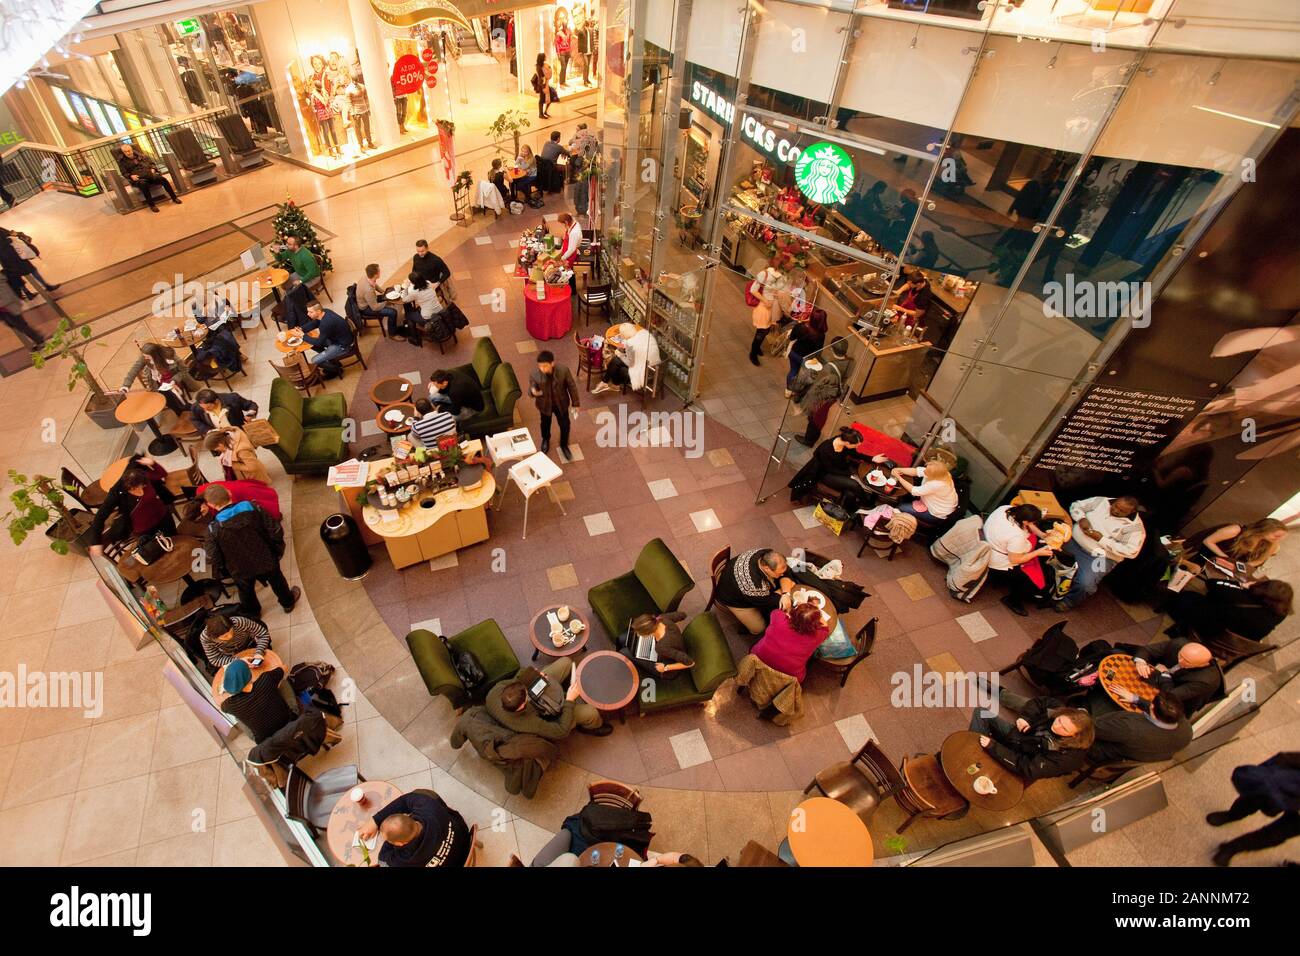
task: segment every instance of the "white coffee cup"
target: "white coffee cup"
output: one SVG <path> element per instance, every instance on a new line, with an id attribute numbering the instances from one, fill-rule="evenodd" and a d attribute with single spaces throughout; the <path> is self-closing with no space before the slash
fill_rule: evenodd
<path id="1" fill-rule="evenodd" d="M 985 795 L 995 795 L 998 791 L 992 780 L 986 775 L 981 775 L 974 780 L 973 785 L 976 792 Z"/>
<path id="2" fill-rule="evenodd" d="M 354 787 L 349 794 L 349 798 L 355 803 L 361 804 L 365 797 L 365 792 L 363 788 L 359 787 Z"/>
<path id="3" fill-rule="evenodd" d="M 557 617 L 560 622 L 567 622 L 570 616 L 570 608 L 567 606 L 562 606 L 557 609 L 556 613 Z"/>

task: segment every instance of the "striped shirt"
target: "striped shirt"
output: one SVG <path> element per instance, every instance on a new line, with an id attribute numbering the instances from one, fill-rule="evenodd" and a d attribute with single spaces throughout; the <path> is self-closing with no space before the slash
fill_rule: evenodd
<path id="1" fill-rule="evenodd" d="M 234 660 L 238 653 L 251 647 L 255 647 L 258 654 L 264 656 L 271 643 L 271 636 L 268 629 L 256 620 L 240 616 L 232 616 L 230 620 L 232 627 L 229 639 L 221 640 L 222 634 L 210 634 L 206 627 L 201 637 L 201 645 L 206 656 L 211 664 L 216 667 L 222 667 Z"/>
<path id="2" fill-rule="evenodd" d="M 411 429 L 413 435 L 426 447 L 435 447 L 439 438 L 456 432 L 457 424 L 455 419 L 450 413 L 440 410 L 435 410 L 422 418 L 415 421 Z"/>

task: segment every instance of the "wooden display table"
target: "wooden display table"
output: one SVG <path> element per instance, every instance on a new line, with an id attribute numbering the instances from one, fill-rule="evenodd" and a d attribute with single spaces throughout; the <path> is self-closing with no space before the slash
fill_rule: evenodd
<path id="1" fill-rule="evenodd" d="M 482 484 L 471 492 L 456 488 L 436 493 L 426 490 L 396 512 L 394 520 L 385 520 L 383 511 L 366 504 L 362 509 L 362 519 L 365 527 L 384 541 L 393 566 L 399 569 L 432 559 L 488 539 L 489 533 L 486 516 L 486 507 L 495 494 L 496 484 L 490 472 L 484 468 Z M 392 457 L 372 462 L 372 477 L 391 471 Z M 481 442 L 475 440 L 463 444 L 468 456 L 481 452 Z"/>

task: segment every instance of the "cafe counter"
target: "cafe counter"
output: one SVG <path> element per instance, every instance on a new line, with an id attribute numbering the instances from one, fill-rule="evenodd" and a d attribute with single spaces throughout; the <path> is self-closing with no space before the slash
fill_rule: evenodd
<path id="1" fill-rule="evenodd" d="M 484 469 L 480 485 L 471 489 L 455 487 L 437 492 L 427 489 L 417 493 L 410 502 L 395 510 L 377 508 L 369 504 L 360 507 L 364 529 L 383 541 L 394 567 L 400 569 L 439 557 L 490 538 L 485 511 L 497 488 L 490 470 Z M 371 463 L 375 474 L 381 474 L 393 464 L 392 458 Z"/>
<path id="2" fill-rule="evenodd" d="M 895 330 L 874 340 L 860 329 L 853 327 L 851 332 L 865 348 L 866 366 L 864 377 L 852 398 L 859 403 L 906 392 L 914 381 L 921 365 L 931 346 L 930 342 L 904 338 L 900 330 Z"/>

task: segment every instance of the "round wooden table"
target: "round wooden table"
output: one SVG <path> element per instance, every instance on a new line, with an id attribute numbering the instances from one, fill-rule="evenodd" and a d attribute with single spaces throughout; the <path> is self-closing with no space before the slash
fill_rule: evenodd
<path id="1" fill-rule="evenodd" d="M 298 329 L 286 330 L 290 335 L 298 340 L 295 344 L 290 344 L 280 337 L 286 334 L 285 331 L 278 333 L 274 340 L 275 347 L 282 355 L 301 354 L 310 350 L 313 346 Z"/>
<path id="2" fill-rule="evenodd" d="M 206 338 L 209 331 L 209 327 L 201 323 L 197 323 L 194 329 L 186 329 L 184 325 L 172 327 L 166 334 L 158 336 L 158 343 L 172 348 L 182 346 L 192 349 Z"/>
<path id="3" fill-rule="evenodd" d="M 273 290 L 277 290 L 287 282 L 290 274 L 288 270 L 276 267 L 271 267 L 258 272 L 245 276 L 236 281 L 240 283 L 250 283 Z"/>
<path id="4" fill-rule="evenodd" d="M 591 846 L 579 856 L 579 866 L 584 867 L 597 867 L 608 868 L 618 866 L 627 866 L 629 860 L 635 860 L 639 863 L 644 863 L 646 859 L 642 855 L 630 847 L 623 845 L 623 862 L 615 863 L 618 844 L 613 842 L 602 842 Z"/>
<path id="5" fill-rule="evenodd" d="M 401 791 L 393 784 L 382 780 L 367 780 L 356 785 L 364 791 L 363 802 L 359 804 L 351 799 L 352 788 L 342 794 L 331 812 L 327 826 L 327 844 L 333 857 L 344 865 L 365 866 L 365 861 L 359 847 L 353 845 L 357 829 L 377 812 L 401 795 Z M 370 854 L 372 862 L 376 862 L 383 839 L 377 836 L 375 848 Z"/>
<path id="6" fill-rule="evenodd" d="M 1116 694 L 1116 689 L 1126 690 L 1147 701 L 1153 700 L 1158 693 L 1158 689 L 1138 674 L 1134 658 L 1126 654 L 1112 654 L 1102 659 L 1097 666 L 1098 683 L 1117 705 L 1127 711 L 1137 713 L 1142 712 L 1141 708 L 1136 704 L 1123 699 Z"/>
<path id="7" fill-rule="evenodd" d="M 370 397 L 378 409 L 398 403 L 411 403 L 414 393 L 414 385 L 408 380 L 399 376 L 394 376 L 379 380 L 370 390 Z"/>
<path id="8" fill-rule="evenodd" d="M 284 668 L 284 662 L 273 649 L 267 648 L 261 665 L 255 667 L 250 663 L 256 655 L 255 649 L 249 648 L 240 652 L 235 656 L 248 663 L 251 675 L 250 680 L 255 681 L 264 674 L 279 668 Z M 224 690 L 222 685 L 227 665 L 223 665 L 217 672 L 212 681 L 212 691 L 214 698 L 219 701 L 229 696 Z"/>
<path id="9" fill-rule="evenodd" d="M 873 863 L 874 849 L 870 832 L 856 813 L 845 804 L 825 797 L 817 797 L 803 801 L 791 813 L 787 831 L 787 838 L 791 852 L 800 867 L 867 867 Z"/>
<path id="10" fill-rule="evenodd" d="M 939 755 L 941 767 L 952 786 L 974 807 L 992 811 L 1006 811 L 1017 805 L 1023 797 L 1025 782 L 996 760 L 979 744 L 979 733 L 967 730 L 955 732 L 945 739 Z M 982 794 L 975 789 L 974 782 L 979 776 L 988 776 L 998 792 L 990 794 Z"/>
<path id="11" fill-rule="evenodd" d="M 119 569 L 124 576 L 131 580 L 139 579 L 149 584 L 158 585 L 173 583 L 182 579 L 188 584 L 194 583 L 192 575 L 195 552 L 202 549 L 203 543 L 197 537 L 179 534 L 172 536 L 173 549 L 149 565 L 140 564 L 130 555 L 124 556 L 119 563 Z"/>
<path id="12" fill-rule="evenodd" d="M 166 455 L 176 450 L 177 444 L 175 440 L 162 434 L 153 419 L 166 407 L 166 400 L 162 392 L 138 390 L 128 393 L 116 407 L 115 416 L 122 424 L 134 425 L 146 423 L 155 436 L 154 441 L 148 446 L 151 454 L 157 456 Z"/>
<path id="13" fill-rule="evenodd" d="M 589 704 L 602 712 L 619 712 L 620 722 L 624 720 L 624 708 L 634 700 L 640 685 L 640 677 L 631 661 L 617 652 L 610 650 L 601 650 L 589 654 L 578 664 L 574 678 L 577 683 L 580 696 Z"/>
<path id="14" fill-rule="evenodd" d="M 589 621 L 583 613 L 573 606 L 569 606 L 570 618 L 565 624 L 566 628 L 574 622 L 581 622 L 582 627 L 571 643 L 558 647 L 550 639 L 550 627 L 547 617 L 548 613 L 555 611 L 563 605 L 550 605 L 537 613 L 532 620 L 529 629 L 529 637 L 535 648 L 532 658 L 535 662 L 541 653 L 556 658 L 572 656 L 585 649 L 591 632 Z"/>
<path id="15" fill-rule="evenodd" d="M 838 623 L 838 615 L 831 599 L 821 590 L 809 585 L 796 581 L 795 586 L 792 590 L 792 609 L 793 605 L 793 594 L 802 591 L 810 592 L 820 597 L 823 612 L 828 618 L 826 625 L 828 632 L 834 631 Z"/>
<path id="16" fill-rule="evenodd" d="M 129 456 L 118 459 L 108 466 L 98 479 L 99 486 L 106 492 L 110 491 L 115 484 L 120 480 L 131 460 Z"/>
<path id="17" fill-rule="evenodd" d="M 545 285 L 545 299 L 538 299 L 535 282 L 524 282 L 525 306 L 525 322 L 528 333 L 534 338 L 544 340 L 563 338 L 568 335 L 572 327 L 571 291 L 567 285 Z"/>
<path id="18" fill-rule="evenodd" d="M 408 433 L 410 429 L 406 419 L 416 416 L 415 404 L 408 402 L 398 402 L 380 408 L 375 417 L 376 426 L 383 432 L 390 435 L 400 435 Z M 398 421 L 390 421 L 385 417 L 391 412 L 401 412 L 402 418 Z"/>

